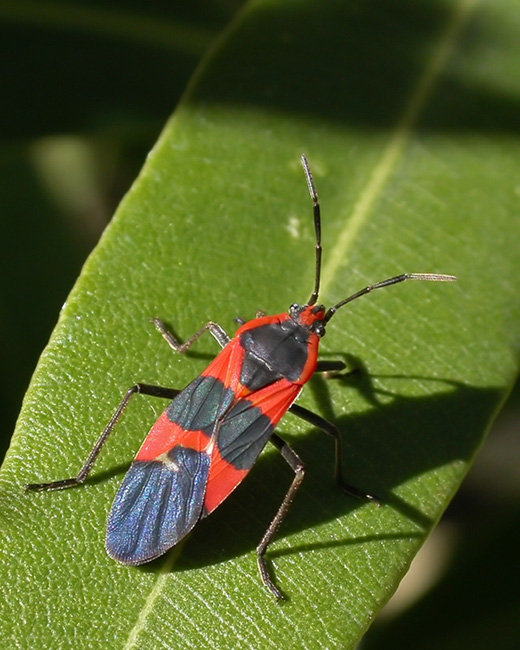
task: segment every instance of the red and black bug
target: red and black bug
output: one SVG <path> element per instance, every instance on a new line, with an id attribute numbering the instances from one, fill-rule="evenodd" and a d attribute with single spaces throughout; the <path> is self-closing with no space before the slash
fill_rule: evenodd
<path id="1" fill-rule="evenodd" d="M 270 316 L 261 314 L 241 326 L 232 340 L 218 323 L 210 322 L 183 344 L 179 343 L 160 319 L 154 319 L 154 324 L 175 352 L 185 352 L 206 330 L 211 333 L 223 349 L 205 371 L 181 391 L 161 386 L 138 384 L 129 389 L 76 477 L 53 482 L 27 485 L 27 489 L 40 491 L 67 488 L 83 483 L 88 476 L 103 446 L 133 395 L 137 393 L 173 400 L 153 426 L 130 468 L 115 499 L 108 520 L 106 547 L 109 556 L 124 564 L 137 565 L 153 560 L 175 545 L 189 533 L 198 521 L 213 512 L 244 479 L 269 440 L 277 447 L 294 472 L 294 478 L 282 503 L 257 548 L 258 564 L 263 582 L 277 599 L 283 598 L 266 564 L 265 553 L 285 517 L 304 478 L 305 467 L 298 455 L 274 430 L 288 410 L 332 437 L 335 442 L 335 477 L 339 486 L 349 494 L 368 499 L 374 498 L 347 484 L 343 479 L 341 435 L 337 427 L 320 416 L 294 403 L 306 383 L 316 371 L 344 369 L 343 362 L 318 362 L 319 341 L 325 334 L 327 324 L 339 308 L 371 291 L 408 280 L 452 281 L 456 278 L 450 275 L 413 273 L 403 274 L 366 287 L 327 309 L 318 303 L 321 269 L 321 225 L 319 201 L 307 159 L 302 155 L 302 162 L 314 208 L 314 220 L 316 236 L 316 265 L 314 289 L 306 305 L 293 304 L 287 313 Z"/>

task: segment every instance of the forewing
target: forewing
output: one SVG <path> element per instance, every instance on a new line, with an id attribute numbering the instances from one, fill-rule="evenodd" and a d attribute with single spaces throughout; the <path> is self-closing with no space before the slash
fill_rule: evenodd
<path id="1" fill-rule="evenodd" d="M 149 561 L 159 556 L 176 544 L 192 529 L 201 516 L 218 422 L 234 400 L 234 394 L 218 376 L 201 375 L 185 388 L 172 402 L 153 427 L 128 472 L 113 504 L 107 525 L 106 547 L 109 555 L 122 563 L 135 565 Z M 229 363 L 229 350 L 225 348 L 213 364 L 225 369 Z"/>
<path id="2" fill-rule="evenodd" d="M 161 555 L 183 538 L 193 527 L 200 517 L 211 459 L 207 453 L 178 445 L 155 461 L 133 461 L 113 504 L 107 526 L 106 549 L 111 557 L 125 564 L 137 565 L 151 560 Z"/>
<path id="3" fill-rule="evenodd" d="M 272 434 L 276 426 L 301 391 L 301 387 L 286 380 L 282 379 L 237 401 L 222 418 L 216 437 L 217 443 L 213 452 L 204 505 L 204 517 L 212 512 L 239 484 L 245 477 L 253 465 Z"/>

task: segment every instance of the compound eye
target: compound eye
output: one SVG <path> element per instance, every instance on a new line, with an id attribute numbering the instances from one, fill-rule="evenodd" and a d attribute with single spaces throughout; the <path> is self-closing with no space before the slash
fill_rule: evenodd
<path id="1" fill-rule="evenodd" d="M 301 310 L 301 306 L 297 303 L 293 303 L 290 307 L 289 309 L 289 313 L 293 319 L 297 320 Z"/>
<path id="2" fill-rule="evenodd" d="M 316 322 L 318 323 L 315 323 L 313 328 L 316 335 L 320 338 L 324 336 L 326 332 L 324 323 L 320 322 Z"/>

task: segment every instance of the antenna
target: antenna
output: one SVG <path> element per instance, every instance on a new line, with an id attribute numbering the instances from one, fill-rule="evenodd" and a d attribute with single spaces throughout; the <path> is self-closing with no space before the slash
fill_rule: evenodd
<path id="1" fill-rule="evenodd" d="M 346 298 L 327 310 L 324 319 L 325 323 L 329 321 L 338 309 L 364 295 L 378 289 L 396 284 L 409 280 L 448 282 L 456 281 L 456 276 L 446 274 L 424 273 L 406 273 L 379 282 L 368 286 Z"/>
<path id="2" fill-rule="evenodd" d="M 319 295 L 321 272 L 322 246 L 321 245 L 321 218 L 319 201 L 318 196 L 310 168 L 306 156 L 302 154 L 301 159 L 305 174 L 310 195 L 313 202 L 313 209 L 316 238 L 316 260 L 315 283 L 313 292 L 307 304 L 311 306 L 316 303 Z"/>
<path id="3" fill-rule="evenodd" d="M 329 321 L 338 309 L 364 295 L 378 289 L 400 283 L 409 280 L 448 282 L 456 281 L 456 276 L 446 274 L 424 273 L 405 273 L 368 286 L 346 298 L 327 310 L 324 319 L 325 323 Z M 314 289 L 307 304 L 309 306 L 313 305 L 318 301 L 321 276 L 322 247 L 321 242 L 321 219 L 320 206 L 317 192 L 307 158 L 303 153 L 301 159 L 310 195 L 313 202 L 313 210 L 316 240 L 316 264 Z"/>

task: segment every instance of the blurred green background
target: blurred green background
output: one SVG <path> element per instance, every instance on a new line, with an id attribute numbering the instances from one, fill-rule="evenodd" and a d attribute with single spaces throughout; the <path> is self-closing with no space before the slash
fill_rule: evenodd
<path id="1" fill-rule="evenodd" d="M 3 100 L 1 104 L 0 245 L 1 249 L 0 338 L 3 378 L 1 396 L 1 451 L 5 453 L 28 381 L 84 260 L 96 242 L 125 192 L 137 175 L 169 115 L 175 107 L 201 57 L 240 5 L 234 2 L 160 2 L 129 1 L 89 2 L 5 2 L 0 5 L 0 33 L 3 55 L 0 60 Z"/>
<path id="2" fill-rule="evenodd" d="M 2 455 L 7 448 L 24 393 L 33 370 L 83 262 L 136 175 L 205 52 L 240 7 L 239 2 L 147 2 L 143 0 L 99 2 L 3 2 L 0 8 L 0 35 L 3 51 L 0 67 L 4 100 L 1 105 L 0 242 L 0 339 L 3 377 L 0 405 Z M 518 426 L 520 415 L 520 390 L 517 385 L 466 482 L 412 568 L 409 578 L 362 642 L 364 650 L 380 648 L 450 649 L 517 648 L 520 632 L 518 621 L 520 564 L 517 553 L 520 525 L 520 499 Z"/>

